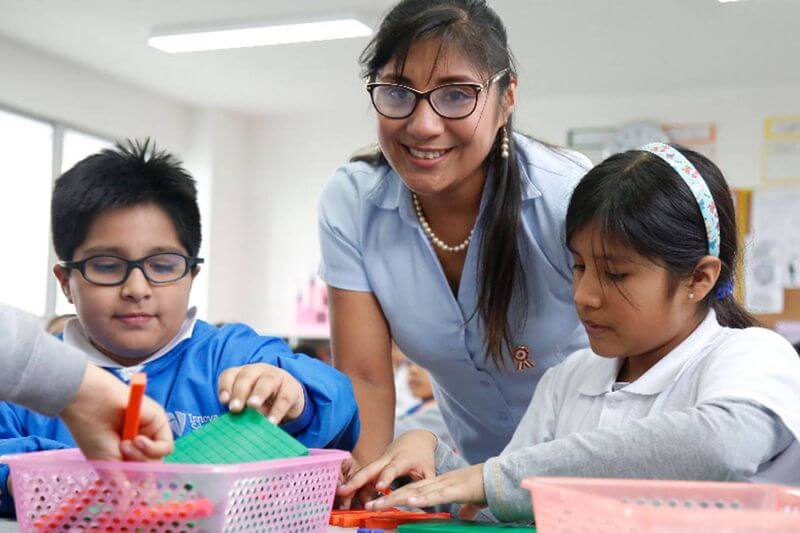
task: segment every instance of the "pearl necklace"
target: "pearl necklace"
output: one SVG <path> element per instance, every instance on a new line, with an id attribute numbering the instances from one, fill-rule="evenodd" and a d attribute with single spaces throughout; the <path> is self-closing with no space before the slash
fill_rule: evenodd
<path id="1" fill-rule="evenodd" d="M 412 198 L 417 217 L 423 230 L 434 245 L 442 250 L 450 252 L 461 252 L 467 248 L 473 235 L 474 229 L 471 229 L 469 235 L 464 241 L 457 245 L 451 246 L 445 243 L 435 235 L 423 213 L 419 200 L 416 194 L 412 192 Z"/>

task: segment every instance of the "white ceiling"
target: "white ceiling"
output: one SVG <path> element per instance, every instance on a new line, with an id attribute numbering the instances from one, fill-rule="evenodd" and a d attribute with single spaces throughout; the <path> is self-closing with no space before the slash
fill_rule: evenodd
<path id="1" fill-rule="evenodd" d="M 154 27 L 236 23 L 249 20 L 276 21 L 354 13 L 373 25 L 394 0 L 261 0 L 0 0 L 0 35 L 192 105 L 217 107 L 249 113 L 282 113 L 352 104 L 357 99 L 365 99 L 358 75 L 357 58 L 367 39 L 170 55 L 148 47 L 146 41 Z M 800 0 L 751 0 L 726 5 L 710 0 L 493 0 L 492 4 L 507 23 L 512 47 L 520 63 L 523 97 L 553 97 L 585 93 L 611 93 L 668 90 L 705 86 L 758 85 L 800 81 Z"/>

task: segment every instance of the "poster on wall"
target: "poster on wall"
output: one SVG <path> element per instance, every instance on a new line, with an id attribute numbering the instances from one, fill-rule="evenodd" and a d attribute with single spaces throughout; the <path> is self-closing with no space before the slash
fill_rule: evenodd
<path id="1" fill-rule="evenodd" d="M 775 243 L 776 250 L 772 255 L 774 260 L 778 262 L 778 273 L 782 288 L 800 288 L 800 208 L 800 188 L 758 190 L 752 194 L 751 207 L 751 235 L 754 243 L 768 242 Z"/>
<path id="2" fill-rule="evenodd" d="M 778 116 L 765 119 L 761 169 L 762 181 L 768 183 L 782 183 L 793 182 L 800 183 L 800 115 L 796 116 Z"/>
<path id="3" fill-rule="evenodd" d="M 780 246 L 774 241 L 766 239 L 747 239 L 751 243 L 744 249 L 744 274 L 745 280 L 744 287 L 745 307 L 754 314 L 772 314 L 784 312 L 784 295 L 781 270 Z"/>
<path id="4" fill-rule="evenodd" d="M 665 124 L 662 126 L 670 141 L 695 151 L 707 157 L 713 161 L 716 161 L 716 126 L 712 123 L 687 123 L 679 124 Z"/>
<path id="5" fill-rule="evenodd" d="M 592 128 L 588 127 L 586 128 L 574 128 L 569 130 L 567 134 L 567 146 L 572 149 L 584 154 L 591 160 L 592 164 L 599 164 L 604 158 L 605 148 L 619 128 L 613 127 L 604 127 Z"/>
<path id="6" fill-rule="evenodd" d="M 715 124 L 706 122 L 688 123 L 663 123 L 648 121 L 637 121 L 618 126 L 571 128 L 567 133 L 567 146 L 584 154 L 591 160 L 593 164 L 597 164 L 610 155 L 617 152 L 636 148 L 649 142 L 665 142 L 676 143 L 716 160 L 716 145 L 717 137 Z"/>

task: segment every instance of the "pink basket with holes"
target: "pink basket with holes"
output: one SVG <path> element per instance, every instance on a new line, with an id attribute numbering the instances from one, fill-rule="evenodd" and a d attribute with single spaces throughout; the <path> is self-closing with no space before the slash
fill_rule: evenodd
<path id="1" fill-rule="evenodd" d="M 16 511 L 21 531 L 122 531 L 155 533 L 204 532 L 319 532 L 326 531 L 342 461 L 350 455 L 346 451 L 313 449 L 308 457 L 226 465 L 179 465 L 175 464 L 87 461 L 77 449 L 71 449 L 9 456 L 0 459 L 10 466 L 15 498 Z"/>
<path id="2" fill-rule="evenodd" d="M 605 479 L 551 478 L 529 478 L 522 481 L 522 487 L 530 490 L 537 529 L 540 533 L 565 532 L 627 532 L 754 532 L 763 531 L 800 533 L 800 489 L 774 485 L 735 483 Z"/>

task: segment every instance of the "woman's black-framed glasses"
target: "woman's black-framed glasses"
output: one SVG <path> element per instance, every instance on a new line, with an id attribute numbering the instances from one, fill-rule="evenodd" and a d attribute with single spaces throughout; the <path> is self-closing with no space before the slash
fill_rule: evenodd
<path id="1" fill-rule="evenodd" d="M 428 101 L 434 111 L 440 116 L 447 119 L 462 119 L 472 114 L 477 107 L 479 95 L 493 83 L 503 77 L 509 70 L 505 69 L 500 71 L 483 83 L 450 83 L 438 86 L 428 91 L 420 91 L 402 84 L 378 82 L 367 83 L 366 89 L 370 94 L 373 106 L 380 115 L 392 119 L 403 119 L 412 115 L 420 100 L 424 99 Z"/>
<path id="2" fill-rule="evenodd" d="M 204 262 L 203 258 L 191 257 L 176 253 L 158 253 L 136 260 L 129 260 L 115 255 L 97 255 L 78 261 L 71 261 L 59 263 L 61 267 L 69 269 L 77 269 L 86 281 L 95 285 L 106 286 L 115 286 L 123 284 L 128 278 L 134 268 L 139 268 L 151 284 L 164 284 L 178 281 L 184 277 L 196 266 Z"/>

